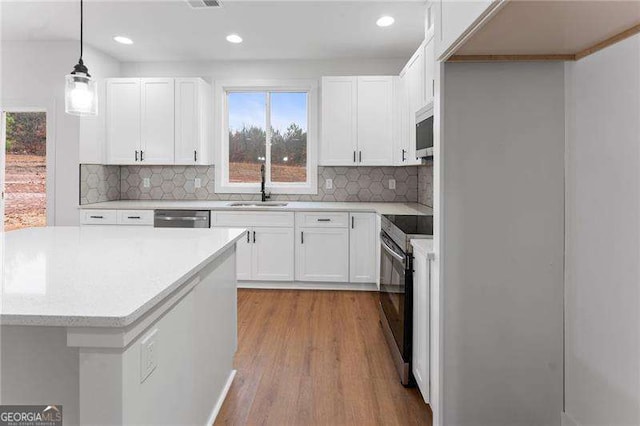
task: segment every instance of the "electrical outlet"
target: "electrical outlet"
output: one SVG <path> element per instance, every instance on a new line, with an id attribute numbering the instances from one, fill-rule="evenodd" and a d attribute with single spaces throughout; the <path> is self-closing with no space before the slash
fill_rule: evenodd
<path id="1" fill-rule="evenodd" d="M 150 178 L 143 178 L 143 184 L 144 188 L 149 188 L 150 186 Z"/>
<path id="2" fill-rule="evenodd" d="M 389 189 L 396 189 L 396 180 L 394 179 L 389 179 Z"/>
<path id="3" fill-rule="evenodd" d="M 327 178 L 325 182 L 325 189 L 329 190 L 333 189 L 333 182 L 331 178 Z"/>
<path id="4" fill-rule="evenodd" d="M 156 368 L 158 364 L 158 329 L 155 329 L 145 336 L 140 343 L 140 383 L 143 383 L 151 374 Z"/>
<path id="5" fill-rule="evenodd" d="M 199 178 L 195 178 L 194 181 L 194 188 L 200 188 L 201 186 L 201 179 Z"/>

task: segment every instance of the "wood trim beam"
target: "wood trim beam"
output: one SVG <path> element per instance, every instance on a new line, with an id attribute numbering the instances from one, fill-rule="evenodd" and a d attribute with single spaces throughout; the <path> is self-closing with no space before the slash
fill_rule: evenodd
<path id="1" fill-rule="evenodd" d="M 637 34 L 640 34 L 640 23 L 630 28 L 595 44 L 590 47 L 572 54 L 515 54 L 493 55 L 452 55 L 446 62 L 507 62 L 530 61 L 576 61 Z"/>
<path id="2" fill-rule="evenodd" d="M 607 47 L 639 33 L 640 33 L 640 24 L 638 24 L 622 32 L 600 42 L 588 48 L 578 52 L 575 55 L 575 61 L 583 58 Z"/>
<path id="3" fill-rule="evenodd" d="M 447 62 L 502 62 L 525 61 L 571 61 L 575 60 L 575 54 L 546 54 L 524 55 L 513 54 L 511 55 L 454 55 L 449 58 Z"/>

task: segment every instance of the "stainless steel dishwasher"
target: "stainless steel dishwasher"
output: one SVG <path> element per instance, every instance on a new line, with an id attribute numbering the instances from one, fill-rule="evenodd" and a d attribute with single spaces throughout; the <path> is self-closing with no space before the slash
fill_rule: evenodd
<path id="1" fill-rule="evenodd" d="M 206 210 L 154 210 L 154 227 L 161 228 L 210 228 L 210 211 Z"/>

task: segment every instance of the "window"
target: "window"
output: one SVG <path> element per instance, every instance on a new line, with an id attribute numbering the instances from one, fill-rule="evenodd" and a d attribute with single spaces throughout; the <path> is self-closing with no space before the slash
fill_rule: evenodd
<path id="1" fill-rule="evenodd" d="M 217 170 L 216 190 L 225 193 L 251 193 L 260 191 L 261 167 L 265 167 L 265 182 L 269 192 L 284 194 L 306 194 L 317 193 L 316 149 L 315 134 L 316 113 L 315 100 L 316 82 L 304 86 L 280 84 L 276 85 L 219 85 L 217 92 L 222 97 L 221 120 L 223 126 L 221 147 Z"/>

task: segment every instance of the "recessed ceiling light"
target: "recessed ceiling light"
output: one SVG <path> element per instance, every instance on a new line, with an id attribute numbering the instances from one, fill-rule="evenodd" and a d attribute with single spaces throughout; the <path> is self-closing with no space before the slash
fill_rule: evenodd
<path id="1" fill-rule="evenodd" d="M 391 25 L 395 22 L 395 19 L 393 17 L 389 16 L 381 16 L 376 22 L 376 24 L 380 27 L 387 27 Z"/>
<path id="2" fill-rule="evenodd" d="M 129 45 L 133 44 L 133 42 L 130 38 L 123 36 L 115 36 L 113 37 L 114 41 L 115 41 L 122 44 Z"/>
<path id="3" fill-rule="evenodd" d="M 235 34 L 231 34 L 226 37 L 226 39 L 227 41 L 233 43 L 242 43 L 243 39 L 239 35 Z"/>

